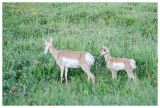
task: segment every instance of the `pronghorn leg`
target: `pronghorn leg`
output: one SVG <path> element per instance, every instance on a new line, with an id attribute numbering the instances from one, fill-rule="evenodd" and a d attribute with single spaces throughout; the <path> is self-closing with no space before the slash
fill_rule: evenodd
<path id="1" fill-rule="evenodd" d="M 65 67 L 65 74 L 66 84 L 68 84 L 67 77 L 68 68 Z"/>
<path id="2" fill-rule="evenodd" d="M 62 83 L 63 75 L 64 67 L 65 66 L 60 66 L 61 70 L 61 85 Z"/>
<path id="3" fill-rule="evenodd" d="M 90 76 L 88 74 L 88 82 L 90 82 Z"/>
<path id="4" fill-rule="evenodd" d="M 88 80 L 89 83 L 91 78 L 90 76 L 87 72 Z M 88 71 L 90 71 L 91 65 L 90 67 L 89 65 Z M 83 69 L 85 72 L 87 69 L 86 70 Z M 92 72 L 90 72 L 90 73 L 91 73 Z"/>
<path id="5" fill-rule="evenodd" d="M 90 68 L 87 69 L 83 67 L 81 68 L 87 73 L 88 77 L 88 82 L 91 77 L 93 85 L 95 85 L 95 76 L 90 72 Z"/>
<path id="6" fill-rule="evenodd" d="M 117 74 L 115 70 L 111 70 L 112 74 L 112 79 L 115 79 L 117 76 Z"/>
<path id="7" fill-rule="evenodd" d="M 115 71 L 114 77 L 117 79 L 117 71 Z"/>
<path id="8" fill-rule="evenodd" d="M 131 79 L 135 80 L 135 76 L 133 74 L 133 70 L 131 69 L 126 69 L 126 71 L 130 79 L 133 78 Z"/>
<path id="9" fill-rule="evenodd" d="M 93 85 L 95 85 L 95 77 L 90 71 L 89 69 L 87 72 L 88 75 L 92 80 Z"/>

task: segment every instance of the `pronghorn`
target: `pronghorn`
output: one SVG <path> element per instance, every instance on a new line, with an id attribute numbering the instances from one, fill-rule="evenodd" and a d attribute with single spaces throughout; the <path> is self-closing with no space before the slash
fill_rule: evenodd
<path id="1" fill-rule="evenodd" d="M 101 51 L 100 55 L 104 55 L 105 59 L 105 60 L 107 64 L 108 69 L 112 72 L 112 79 L 117 78 L 117 72 L 120 70 L 125 70 L 130 78 L 131 80 L 131 77 L 134 81 L 135 77 L 133 74 L 133 69 L 137 68 L 136 67 L 136 65 L 135 60 L 131 59 L 123 58 L 117 58 L 111 57 L 111 55 L 109 51 L 109 48 L 108 47 L 104 47 L 104 45 Z"/>
<path id="2" fill-rule="evenodd" d="M 91 77 L 93 84 L 94 86 L 95 84 L 95 76 L 91 73 L 90 69 L 92 64 L 93 66 L 94 62 L 94 57 L 90 54 L 87 52 L 76 51 L 64 50 L 57 50 L 52 44 L 52 40 L 53 40 L 51 36 L 49 43 L 45 40 L 44 39 L 45 49 L 44 53 L 47 54 L 48 50 L 49 50 L 54 57 L 56 61 L 56 63 L 60 66 L 61 70 L 61 82 L 62 84 L 63 74 L 64 69 L 65 71 L 66 85 L 67 83 L 67 76 L 68 68 L 78 68 L 80 67 L 87 73 L 88 77 L 88 81 L 89 81 Z"/>

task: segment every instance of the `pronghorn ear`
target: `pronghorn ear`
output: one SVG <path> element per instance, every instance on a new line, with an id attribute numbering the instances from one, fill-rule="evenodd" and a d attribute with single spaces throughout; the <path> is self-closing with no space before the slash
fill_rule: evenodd
<path id="1" fill-rule="evenodd" d="M 51 38 L 50 36 L 50 42 L 54 41 L 53 40 L 52 36 Z"/>
<path id="2" fill-rule="evenodd" d="M 107 43 L 107 48 L 109 48 L 108 44 Z"/>
<path id="3" fill-rule="evenodd" d="M 47 41 L 45 39 L 41 39 L 43 40 L 45 45 L 47 44 Z"/>

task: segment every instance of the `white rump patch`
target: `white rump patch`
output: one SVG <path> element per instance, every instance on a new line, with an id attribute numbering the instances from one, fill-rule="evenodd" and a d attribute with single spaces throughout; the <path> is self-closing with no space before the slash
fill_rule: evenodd
<path id="1" fill-rule="evenodd" d="M 86 52 L 85 58 L 88 64 L 93 65 L 94 63 L 94 58 L 91 54 L 87 53 Z"/>
<path id="2" fill-rule="evenodd" d="M 136 67 L 136 63 L 134 59 L 131 59 L 130 63 L 133 69 L 137 68 Z"/>
<path id="3" fill-rule="evenodd" d="M 118 71 L 119 70 L 124 70 L 125 68 L 125 67 L 124 63 L 113 63 L 113 68 Z"/>
<path id="4" fill-rule="evenodd" d="M 63 63 L 65 67 L 70 68 L 79 68 L 80 67 L 77 59 L 71 59 L 63 57 Z"/>

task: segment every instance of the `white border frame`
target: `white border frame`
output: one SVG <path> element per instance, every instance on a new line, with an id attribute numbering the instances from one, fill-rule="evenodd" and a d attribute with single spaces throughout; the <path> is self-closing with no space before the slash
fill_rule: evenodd
<path id="1" fill-rule="evenodd" d="M 1 104 L 0 102 L 0 106 L 5 107 L 10 107 L 8 108 L 12 107 L 10 108 L 15 107 L 23 107 L 21 106 L 2 106 L 2 3 L 5 2 L 157 2 L 158 4 L 158 28 L 160 28 L 160 22 L 159 24 L 160 18 L 159 14 L 160 10 L 160 3 L 159 5 L 160 1 L 158 0 L 145 0 L 147 1 L 143 0 L 122 0 L 124 1 L 120 0 L 2 0 L 0 4 L 0 12 L 1 16 L 0 21 L 0 27 L 1 25 L 0 33 L 1 37 L 0 35 L 0 61 L 1 59 L 0 64 L 0 80 L 1 78 L 0 82 L 1 86 L 0 87 L 0 94 L 1 92 L 0 100 Z M 158 67 L 158 100 L 157 99 L 158 102 L 158 106 L 101 106 L 102 107 L 127 107 L 125 108 L 132 107 L 146 107 L 144 108 L 148 107 L 157 108 L 159 107 L 159 101 L 158 101 L 159 99 L 160 101 L 159 91 L 160 87 L 159 86 L 160 78 L 159 80 L 160 73 L 159 73 L 160 71 Z M 99 107 L 101 107 L 99 106 L 83 106 L 84 108 Z M 22 106 L 25 107 L 42 107 L 40 108 L 45 107 L 43 106 Z M 159 68 L 160 66 L 159 61 L 160 53 L 158 53 L 158 66 Z M 82 107 L 80 106 L 64 106 L 69 108 L 73 107 L 71 108 L 76 107 Z M 46 107 L 61 107 L 63 106 L 44 106 Z M 158 44 L 160 41 L 160 40 L 158 37 Z M 158 45 L 158 52 L 159 50 L 159 44 Z M 159 33 L 160 33 L 158 30 L 158 35 L 159 37 Z"/>

